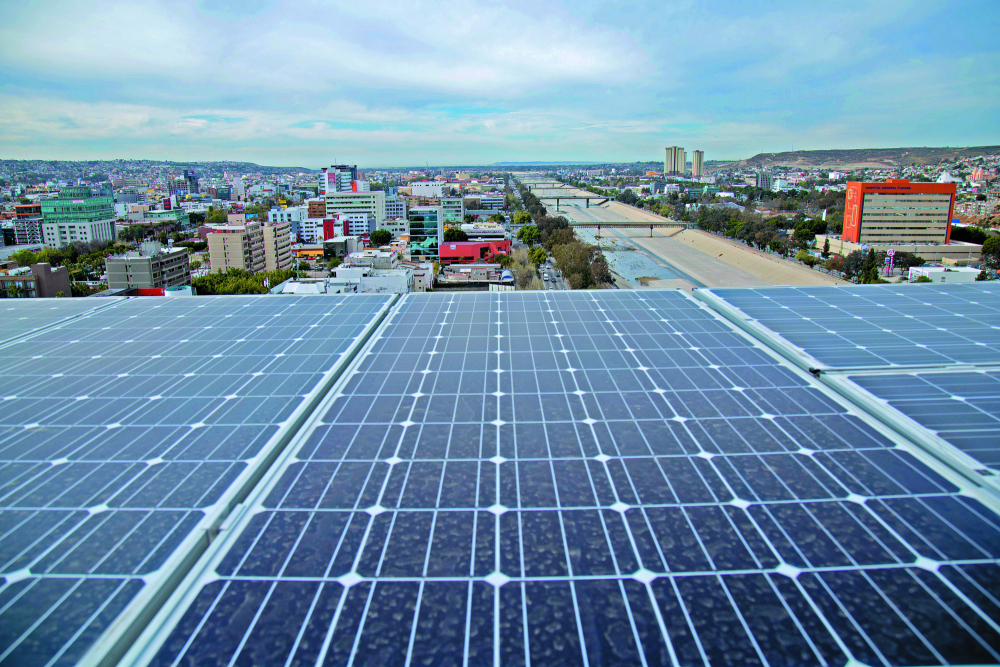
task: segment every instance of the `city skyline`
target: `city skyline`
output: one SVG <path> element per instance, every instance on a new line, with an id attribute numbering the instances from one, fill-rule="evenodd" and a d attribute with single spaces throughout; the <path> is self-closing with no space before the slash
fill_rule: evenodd
<path id="1" fill-rule="evenodd" d="M 490 164 L 503 161 L 656 161 L 664 145 L 699 146 L 708 160 L 745 158 L 761 152 L 877 146 L 990 145 L 1000 116 L 1000 52 L 991 41 L 991 26 L 1000 21 L 1000 7 L 971 3 L 944 4 L 927 2 L 847 3 L 832 7 L 793 2 L 711 8 L 685 3 L 664 7 L 657 5 L 607 6 L 601 3 L 511 3 L 500 8 L 441 3 L 427 8 L 388 2 L 375 7 L 318 7 L 291 2 L 228 3 L 224 0 L 167 4 L 152 0 L 84 8 L 71 3 L 51 2 L 0 8 L 0 61 L 7 75 L 1 93 L 0 146 L 9 158 L 100 159 L 126 156 L 167 160 L 245 160 L 261 164 L 318 165 L 334 159 L 388 167 L 425 164 Z"/>

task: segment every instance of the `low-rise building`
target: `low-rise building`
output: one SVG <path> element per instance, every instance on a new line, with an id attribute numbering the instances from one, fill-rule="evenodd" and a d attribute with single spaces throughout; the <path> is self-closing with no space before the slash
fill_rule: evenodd
<path id="1" fill-rule="evenodd" d="M 911 267 L 909 270 L 909 280 L 913 281 L 922 276 L 927 278 L 936 283 L 965 283 L 974 282 L 980 274 L 980 269 L 968 267 L 922 266 L 920 267 Z"/>
<path id="2" fill-rule="evenodd" d="M 386 219 L 378 228 L 387 230 L 391 232 L 394 239 L 398 239 L 399 237 L 408 235 L 409 231 L 409 222 L 404 218 Z"/>
<path id="3" fill-rule="evenodd" d="M 343 258 L 354 253 L 358 253 L 364 250 L 363 244 L 359 236 L 336 236 L 323 241 L 324 258 L 329 259 L 336 257 Z"/>
<path id="4" fill-rule="evenodd" d="M 511 240 L 491 240 L 488 241 L 445 242 L 441 244 L 439 250 L 440 263 L 444 265 L 451 264 L 491 263 L 496 262 L 499 255 L 509 255 L 511 248 Z"/>
<path id="5" fill-rule="evenodd" d="M 0 298 L 48 298 L 60 296 L 69 297 L 73 291 L 67 267 L 52 268 L 49 263 L 37 263 L 30 266 L 17 269 L 10 269 L 6 275 L 0 275 Z"/>
<path id="6" fill-rule="evenodd" d="M 394 269 L 370 269 L 359 278 L 358 293 L 388 293 L 403 294 L 413 291 L 414 283 L 414 275 L 412 270 L 408 268 L 398 268 Z"/>
<path id="7" fill-rule="evenodd" d="M 141 244 L 140 249 L 116 256 L 110 256 L 105 261 L 109 289 L 146 288 L 162 288 L 186 285 L 190 282 L 190 271 L 188 248 L 163 248 L 159 242 L 146 242 Z"/>

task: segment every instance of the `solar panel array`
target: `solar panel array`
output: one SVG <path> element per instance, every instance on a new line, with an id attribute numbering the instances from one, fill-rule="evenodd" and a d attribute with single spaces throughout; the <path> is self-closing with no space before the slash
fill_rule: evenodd
<path id="1" fill-rule="evenodd" d="M 501 665 L 842 665 L 851 660 L 870 665 L 997 663 L 1000 659 L 1000 518 L 921 460 L 912 449 L 846 409 L 814 381 L 780 363 L 679 291 L 556 292 L 407 295 L 287 453 L 247 500 L 247 508 L 211 549 L 163 616 L 170 620 L 135 654 L 143 664 Z"/>
<path id="2" fill-rule="evenodd" d="M 76 316 L 84 315 L 98 309 L 109 307 L 120 300 L 114 296 L 94 299 L 71 298 L 51 299 L 6 299 L 0 303 L 0 321 L 2 325 L 0 332 L 0 344 L 36 330 Z"/>
<path id="3" fill-rule="evenodd" d="M 809 362 L 833 374 L 824 376 L 833 387 L 850 393 L 873 412 L 892 421 L 894 412 L 903 415 L 922 429 L 921 441 L 930 444 L 929 451 L 946 456 L 950 465 L 959 465 L 971 476 L 1000 491 L 1000 480 L 985 468 L 1000 469 L 1000 385 L 996 368 L 1000 367 L 1000 287 L 994 282 L 963 284 L 707 290 L 699 296 L 765 342 L 778 335 L 814 360 Z M 967 455 L 955 457 L 953 450 Z"/>
<path id="4" fill-rule="evenodd" d="M 170 568 L 202 539 L 203 532 L 222 518 L 255 467 L 278 445 L 282 430 L 344 358 L 355 341 L 389 303 L 390 296 L 314 298 L 209 297 L 145 299 L 97 303 L 106 307 L 0 347 L 0 665 L 76 664 L 97 641 L 118 618 L 124 624 L 171 574 Z M 36 324 L 48 324 L 38 312 L 76 314 L 82 301 L 93 308 L 94 299 L 24 300 L 8 301 L 0 313 L 5 327 L 23 314 Z"/>
<path id="5" fill-rule="evenodd" d="M 965 364 L 1000 363 L 1000 285 L 984 282 L 973 284 L 773 288 L 704 290 L 706 294 L 714 295 L 760 325 L 777 334 L 817 360 L 816 366 L 829 369 L 848 369 Z"/>
<path id="6" fill-rule="evenodd" d="M 1000 371 L 983 371 L 979 372 L 937 372 L 902 374 L 848 375 L 850 380 L 896 409 L 983 464 L 995 470 L 1000 470 Z"/>

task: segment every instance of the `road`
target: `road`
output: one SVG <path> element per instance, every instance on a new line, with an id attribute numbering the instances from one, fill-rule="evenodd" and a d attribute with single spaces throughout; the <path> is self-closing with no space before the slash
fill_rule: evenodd
<path id="1" fill-rule="evenodd" d="M 689 291 L 696 287 L 753 287 L 775 285 L 829 285 L 843 282 L 828 275 L 698 230 L 679 231 L 665 228 L 650 229 L 609 227 L 600 231 L 602 239 L 598 242 L 595 229 L 580 229 L 576 232 L 585 242 L 601 244 L 612 268 L 634 287 L 679 287 Z M 668 219 L 648 211 L 613 202 L 598 206 L 585 207 L 583 202 L 564 203 L 555 209 L 555 194 L 569 196 L 591 194 L 575 188 L 542 188 L 543 180 L 550 184 L 554 181 L 535 177 L 532 189 L 552 213 L 565 216 L 572 222 L 662 222 Z"/>

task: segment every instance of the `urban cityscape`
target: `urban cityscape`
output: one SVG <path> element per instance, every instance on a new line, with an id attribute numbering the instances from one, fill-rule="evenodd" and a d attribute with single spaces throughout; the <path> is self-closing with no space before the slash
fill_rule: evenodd
<path id="1" fill-rule="evenodd" d="M 887 0 L 881 3 L 544 3 L 359 5 L 281 0 L 107 3 L 91 6 L 44 0 L 1 7 L 0 157 L 0 665 L 108 667 L 539 667 L 903 667 L 1000 665 L 1000 120 L 999 4 Z"/>

